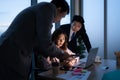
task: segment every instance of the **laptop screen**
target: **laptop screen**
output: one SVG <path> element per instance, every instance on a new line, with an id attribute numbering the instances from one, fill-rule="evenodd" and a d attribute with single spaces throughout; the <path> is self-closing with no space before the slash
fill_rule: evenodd
<path id="1" fill-rule="evenodd" d="M 79 61 L 80 62 L 75 65 L 78 66 L 85 68 L 88 67 L 93 64 L 97 55 L 98 49 L 99 48 L 91 48 L 89 53 L 88 53 L 87 57 Z"/>
<path id="2" fill-rule="evenodd" d="M 89 53 L 88 54 L 86 63 L 85 67 L 87 67 L 93 64 L 97 55 L 98 50 L 98 46 L 97 48 L 91 48 Z"/>

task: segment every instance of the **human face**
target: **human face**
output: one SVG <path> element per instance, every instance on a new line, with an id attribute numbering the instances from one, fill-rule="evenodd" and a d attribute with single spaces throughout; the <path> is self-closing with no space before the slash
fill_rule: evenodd
<path id="1" fill-rule="evenodd" d="M 60 37 L 58 38 L 56 46 L 59 48 L 62 46 L 63 46 L 63 45 L 65 42 L 65 36 L 66 35 L 62 34 L 58 36 Z"/>
<path id="2" fill-rule="evenodd" d="M 73 21 L 71 25 L 72 26 L 72 30 L 75 32 L 79 31 L 81 29 L 82 25 L 80 22 L 74 21 Z"/>
<path id="3" fill-rule="evenodd" d="M 67 11 L 65 12 L 60 12 L 60 9 L 58 7 L 56 14 L 55 18 L 54 18 L 53 22 L 60 22 L 62 18 L 63 18 L 67 15 Z"/>

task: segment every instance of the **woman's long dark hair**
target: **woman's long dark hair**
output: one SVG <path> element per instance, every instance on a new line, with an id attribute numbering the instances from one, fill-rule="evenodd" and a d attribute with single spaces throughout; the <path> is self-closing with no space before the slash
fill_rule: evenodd
<path id="1" fill-rule="evenodd" d="M 64 44 L 60 47 L 62 50 L 66 50 L 67 48 L 67 37 L 66 33 L 61 29 L 59 28 L 55 30 L 52 35 L 52 40 L 56 45 L 57 43 L 57 41 L 60 35 L 63 34 L 64 34 L 65 38 L 65 40 Z"/>

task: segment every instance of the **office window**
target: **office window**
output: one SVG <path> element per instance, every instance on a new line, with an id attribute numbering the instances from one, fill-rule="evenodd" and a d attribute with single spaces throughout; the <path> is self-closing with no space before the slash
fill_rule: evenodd
<path id="1" fill-rule="evenodd" d="M 50 2 L 52 0 L 38 0 L 38 4 L 40 2 Z"/>
<path id="2" fill-rule="evenodd" d="M 98 55 L 102 57 L 103 59 L 104 53 L 104 14 L 103 16 L 104 12 L 103 13 L 104 9 L 104 3 L 103 5 L 104 1 L 105 0 L 83 0 L 83 16 L 85 20 L 85 25 L 86 31 L 89 37 L 92 47 L 99 47 Z"/>
<path id="3" fill-rule="evenodd" d="M 3 33 L 9 26 L 15 17 L 20 11 L 29 6 L 30 6 L 30 0 L 12 0 L 8 1 L 4 0 L 1 0 L 0 3 L 0 36 L 2 32 Z"/>
<path id="4" fill-rule="evenodd" d="M 61 25 L 64 24 L 70 23 L 70 11 L 69 9 L 69 14 L 64 17 L 61 21 L 60 23 Z M 70 7 L 70 1 L 72 0 L 66 0 Z"/>
<path id="5" fill-rule="evenodd" d="M 120 19 L 120 9 L 119 8 L 120 4 L 120 0 L 107 0 L 108 4 L 107 3 L 108 7 L 107 5 L 108 10 L 107 15 L 107 22 L 108 20 L 107 25 L 108 26 L 107 29 L 108 31 L 107 32 L 108 40 L 107 38 L 108 42 L 108 46 L 107 44 L 108 48 L 108 58 L 112 59 L 116 59 L 115 58 L 114 52 L 116 51 L 120 51 L 120 34 L 119 36 L 120 32 L 120 21 L 119 23 Z"/>

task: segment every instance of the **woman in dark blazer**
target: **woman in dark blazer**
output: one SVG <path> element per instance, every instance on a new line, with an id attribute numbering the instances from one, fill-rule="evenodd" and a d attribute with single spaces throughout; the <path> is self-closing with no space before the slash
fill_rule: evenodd
<path id="1" fill-rule="evenodd" d="M 1 35 L 0 40 L 0 80 L 26 80 L 28 79 L 31 63 L 31 57 L 33 50 L 33 49 L 36 45 L 37 44 L 39 46 L 40 54 L 45 55 L 51 56 L 55 57 L 64 56 L 63 52 L 55 46 L 56 45 L 52 43 L 51 38 L 51 33 L 52 23 L 60 21 L 61 19 L 62 18 L 69 13 L 69 7 L 68 3 L 64 0 L 52 0 L 50 3 L 46 2 L 42 2 L 38 4 L 27 8 L 20 12 L 13 21 L 7 30 Z"/>
<path id="2" fill-rule="evenodd" d="M 86 32 L 84 24 L 84 20 L 82 16 L 76 15 L 75 15 L 72 20 L 72 23 L 70 24 L 65 24 L 60 26 L 60 28 L 62 28 L 66 33 L 69 39 L 68 42 L 68 48 L 74 52 L 75 53 L 77 53 L 76 49 L 77 51 L 77 38 L 81 36 L 82 39 L 85 44 L 85 46 L 86 46 L 88 53 L 91 47 L 91 44 L 89 40 L 89 38 Z M 71 37 L 71 36 L 74 31 L 75 32 L 75 36 L 72 40 Z M 73 30 L 73 28 L 76 28 L 76 30 Z"/>

